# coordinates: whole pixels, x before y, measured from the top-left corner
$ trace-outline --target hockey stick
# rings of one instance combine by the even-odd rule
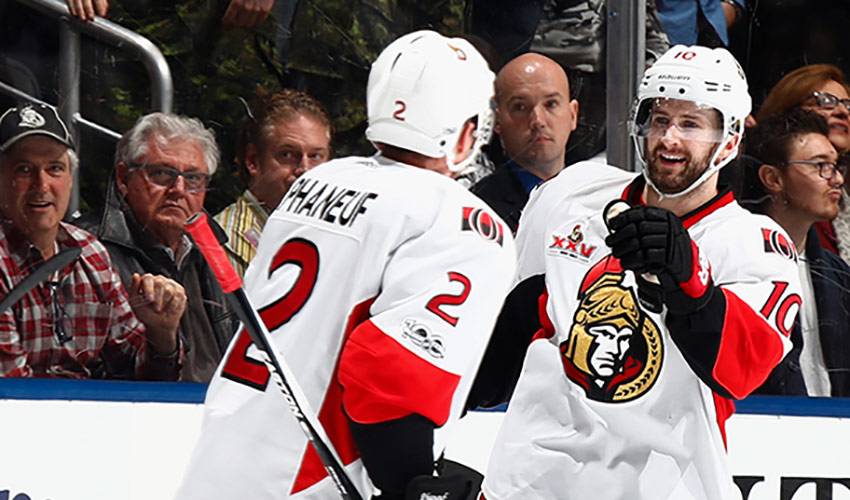
[[[314,447],[327,472],[333,481],[343,500],[363,500],[344,468],[319,421],[310,407],[294,375],[286,365],[281,363],[278,355],[273,347],[268,330],[249,300],[242,287],[241,281],[208,224],[206,214],[199,212],[188,220],[185,227],[206,260],[236,313],[248,332],[253,342],[263,354],[263,360],[272,375],[285,400],[290,411],[296,419],[308,440]]]
[[[80,247],[70,247],[59,252],[43,263],[27,276],[8,293],[0,302],[0,314],[4,313],[7,309],[11,307],[16,303],[30,291],[45,280],[53,273],[69,264],[79,256],[82,250]]]

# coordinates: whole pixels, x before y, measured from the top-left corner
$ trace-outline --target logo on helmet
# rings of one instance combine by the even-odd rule
[[[583,388],[588,398],[598,401],[611,402],[623,402],[635,399],[646,393],[653,385],[659,373],[663,356],[663,346],[658,326],[639,306],[635,291],[622,284],[625,276],[618,260],[608,257],[593,266],[584,277],[579,296],[579,302],[568,337],[560,346],[564,371],[568,378]]]
[[[460,48],[452,45],[450,44],[446,44],[450,47],[449,48],[453,50],[457,56],[459,60],[463,61],[467,60],[467,56],[465,52]]]

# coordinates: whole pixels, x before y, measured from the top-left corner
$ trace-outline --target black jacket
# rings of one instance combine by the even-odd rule
[[[129,208],[114,188],[114,179],[109,179],[106,204],[102,217],[90,216],[85,217],[74,223],[95,234],[106,247],[126,288],[130,286],[132,273],[148,273],[167,276],[184,286],[187,297],[186,311],[181,319],[179,332],[185,353],[180,379],[185,381],[208,382],[222,357],[237,325],[236,318],[227,305],[224,294],[197,248],[192,248],[179,270],[172,258],[136,220]],[[211,217],[209,221],[222,243],[227,238]]]
[[[525,190],[521,182],[514,173],[507,165],[503,164],[498,167],[493,174],[483,178],[470,188],[470,191],[487,203],[508,225],[512,233],[516,234],[521,213],[529,198],[529,194]]]
[[[832,397],[850,397],[850,267],[840,257],[821,248],[816,232],[812,228],[807,235],[806,254],[809,264],[818,317],[818,326],[825,364],[828,370]],[[803,342],[799,316],[790,336],[794,347],[772,373],[757,393],[779,395],[807,395],[799,360]]]

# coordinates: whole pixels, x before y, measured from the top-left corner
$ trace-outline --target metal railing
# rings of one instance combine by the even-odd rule
[[[607,81],[606,134],[608,163],[630,171],[636,171],[635,153],[628,131],[629,114],[636,95],[638,84],[644,70],[645,48],[646,0],[608,0],[607,9],[607,59],[606,63]]]
[[[146,69],[151,82],[151,107],[155,110],[171,113],[173,104],[173,84],[170,69],[160,50],[147,38],[100,17],[90,22],[81,22],[71,15],[64,0],[14,0],[60,22],[60,44],[58,74],[58,109],[60,115],[69,127],[76,143],[79,144],[80,126],[84,126],[112,139],[120,139],[120,133],[86,119],[80,114],[80,99],[81,33],[139,57]],[[5,82],[0,81],[0,91],[17,99],[41,102],[39,99]],[[74,183],[68,214],[73,214],[79,206],[79,168],[74,173]]]

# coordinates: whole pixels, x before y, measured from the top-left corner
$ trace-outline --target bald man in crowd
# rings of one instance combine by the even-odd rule
[[[490,205],[516,233],[521,212],[527,201],[531,190],[540,183],[557,175],[565,166],[566,145],[571,133],[575,128],[579,110],[579,103],[570,97],[569,81],[562,67],[550,58],[536,53],[526,53],[511,60],[500,70],[495,81],[496,115],[495,131],[499,134],[503,150],[508,161],[499,167],[496,172],[475,184],[471,190]]]

